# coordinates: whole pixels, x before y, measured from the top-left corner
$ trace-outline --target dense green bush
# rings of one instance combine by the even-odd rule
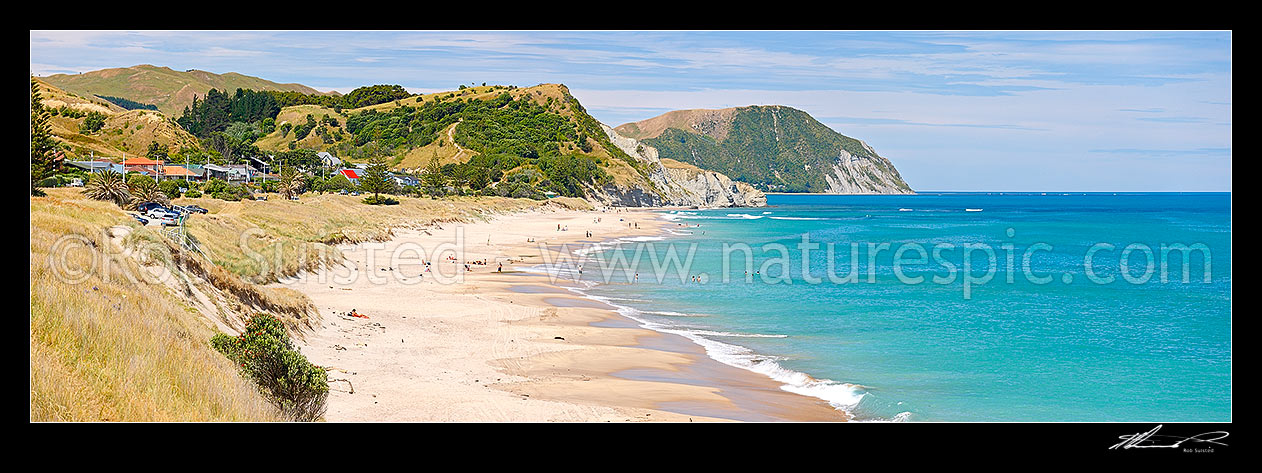
[[[242,185],[238,185],[230,184],[223,180],[216,178],[211,178],[204,186],[203,192],[217,199],[229,201],[238,201],[242,199],[249,198],[251,194],[248,188]]]
[[[363,202],[370,205],[395,205],[399,203],[399,201],[390,197],[382,195],[372,195],[374,196],[369,196],[363,199]]]
[[[180,188],[186,186],[185,181],[177,180],[164,180],[158,184],[160,190],[170,198],[174,199],[181,196]]]
[[[236,337],[221,333],[215,335],[210,342],[215,349],[237,364],[244,375],[258,384],[263,394],[277,406],[285,417],[295,421],[314,421],[323,416],[327,407],[326,402],[328,394],[327,374],[323,369],[310,363],[297,349],[289,338],[282,323],[269,314],[256,314],[250,320],[241,334]]]
[[[317,188],[314,183],[312,188],[320,190],[322,192],[337,192],[341,190],[352,191],[357,190],[355,184],[342,174],[337,174],[322,181]]]
[[[93,111],[88,113],[84,121],[80,126],[80,133],[85,134],[90,134],[95,133],[103,127],[106,117],[103,113]]]

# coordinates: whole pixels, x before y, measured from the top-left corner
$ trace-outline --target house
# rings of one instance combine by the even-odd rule
[[[137,174],[147,176],[157,180],[161,177],[161,172],[152,168],[144,166],[124,166],[124,174],[129,175],[133,175]]]
[[[406,174],[396,173],[391,172],[390,177],[394,180],[396,185],[400,187],[412,186],[415,187],[419,185],[419,181],[414,177]]]
[[[160,180],[163,173],[164,162],[159,160],[153,160],[143,157],[132,157],[124,160],[122,163],[127,174],[137,173],[149,176]]]
[[[121,173],[123,169],[121,165],[116,164],[110,161],[102,160],[93,160],[91,161],[68,161],[67,163],[71,166],[86,170],[91,173],[99,173],[108,170],[112,170]]]
[[[358,185],[358,181],[360,177],[360,175],[356,169],[342,169],[337,172],[344,176],[352,182],[353,184]]]
[[[246,159],[253,170],[260,170],[265,171],[269,170],[269,166],[268,161],[258,157],[246,157]],[[269,159],[273,158],[272,156],[268,156]]]
[[[163,170],[165,179],[174,179],[196,181],[201,181],[205,180],[205,171],[202,166],[190,165],[164,165]]]
[[[252,169],[246,165],[225,165],[209,164],[204,167],[208,173],[208,178],[216,178],[225,180],[231,183],[238,182],[246,182],[252,179]]]
[[[321,160],[322,165],[326,167],[335,168],[342,167],[343,161],[336,157],[325,151],[317,153],[317,157]]]

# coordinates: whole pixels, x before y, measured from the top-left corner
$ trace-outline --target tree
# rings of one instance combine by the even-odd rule
[[[277,189],[282,196],[287,200],[301,192],[305,181],[305,176],[297,171],[295,167],[290,165],[283,165],[280,174],[280,180],[277,184]]]
[[[427,191],[431,196],[440,193],[445,186],[447,181],[446,177],[443,173],[437,157],[434,155],[426,168],[421,178],[424,186]]]
[[[85,134],[90,134],[98,132],[103,127],[106,117],[103,113],[93,111],[88,113],[84,121],[80,126],[80,133]]]
[[[379,194],[385,192],[392,192],[394,187],[393,179],[389,176],[385,160],[380,156],[375,156],[370,162],[359,182],[360,188],[366,192],[373,192],[373,201],[380,200]]]
[[[85,187],[85,195],[93,199],[111,201],[115,203],[121,207],[133,200],[128,187],[120,173],[110,170],[106,170],[91,177]]]
[[[160,144],[155,141],[151,141],[151,142],[146,153],[146,157],[152,160],[167,160],[169,153],[169,146],[165,144]]]
[[[181,195],[180,189],[182,185],[185,185],[185,181],[168,179],[163,181],[158,184],[159,189],[170,199],[179,198]]]
[[[51,174],[53,156],[56,151],[56,143],[52,138],[49,113],[41,103],[41,96],[38,85],[32,76],[31,81],[31,109],[30,126],[31,148],[31,195],[43,195],[43,192],[36,188],[34,184]]]
[[[468,185],[471,190],[481,190],[489,184],[489,174],[486,168],[480,167],[471,167],[467,172]]]
[[[147,176],[136,176],[129,180],[128,185],[129,192],[135,199],[136,203],[153,202],[165,205],[169,203],[169,196],[163,192],[155,180]]]

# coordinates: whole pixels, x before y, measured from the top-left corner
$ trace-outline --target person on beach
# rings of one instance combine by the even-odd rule
[[[503,264],[501,263],[498,264],[497,272],[502,272]]]

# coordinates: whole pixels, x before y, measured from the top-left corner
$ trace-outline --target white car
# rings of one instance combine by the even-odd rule
[[[177,225],[178,219],[182,216],[178,213],[161,208],[152,208],[145,214],[153,220],[159,222],[164,225]]]

